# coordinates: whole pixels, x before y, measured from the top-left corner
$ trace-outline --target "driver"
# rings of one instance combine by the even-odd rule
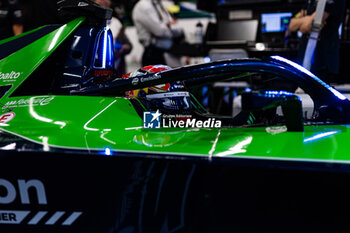
[[[219,116],[208,113],[200,104],[187,90],[183,81],[177,81],[175,82],[167,83],[146,88],[128,91],[124,94],[128,97],[138,98],[149,110],[154,111],[159,110],[163,113],[171,116],[175,115],[175,119],[183,119],[182,115],[186,117],[191,116],[197,119],[206,120],[209,118],[213,118],[220,119],[223,125],[227,127],[247,125],[253,124],[255,120],[253,113],[249,111],[243,111],[233,118],[229,116]],[[133,72],[124,75],[122,78],[126,79],[149,74],[170,70],[173,69],[165,65],[151,65],[139,69]]]
[[[190,111],[192,106],[191,105],[191,96],[189,92],[185,89],[185,84],[181,81],[175,81],[177,82],[167,83],[146,88],[136,90],[128,91],[125,93],[127,97],[138,97],[145,100],[149,107],[154,110],[158,109],[166,112],[181,111],[181,113]],[[165,65],[151,65],[139,69],[135,71],[124,75],[122,78],[126,79],[129,78],[144,75],[151,73],[155,73],[163,71],[170,70],[171,68]]]

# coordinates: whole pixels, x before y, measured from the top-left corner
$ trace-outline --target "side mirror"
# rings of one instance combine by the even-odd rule
[[[304,128],[303,126],[302,107],[301,101],[298,96],[288,92],[282,91],[266,91],[264,92],[247,92],[242,94],[242,110],[252,112],[271,110],[275,109],[279,106],[281,106],[286,123],[287,129],[289,131],[299,132],[303,132]]]

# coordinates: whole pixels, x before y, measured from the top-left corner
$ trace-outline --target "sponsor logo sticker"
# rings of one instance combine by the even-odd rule
[[[139,81],[139,78],[134,78],[132,81],[132,85],[138,85]]]
[[[144,82],[156,80],[161,78],[162,77],[156,74],[154,75],[149,77],[141,78],[141,82]]]
[[[84,213],[80,212],[72,212],[58,211],[51,213],[47,211],[41,211],[35,212],[37,211],[17,210],[0,210],[0,224],[16,224],[39,225],[49,225],[53,226],[55,225],[70,226]],[[29,214],[36,214],[31,218],[27,219],[23,221]],[[46,215],[50,218],[47,221],[43,220]]]
[[[113,70],[94,70],[94,76],[112,76],[113,74]]]
[[[19,78],[22,73],[13,71],[9,72],[11,73],[6,73],[0,72],[0,80],[9,81],[14,81],[18,78]]]
[[[84,213],[79,211],[51,211],[47,211],[48,204],[44,182],[37,179],[33,179],[29,180],[19,179],[13,182],[9,180],[0,178],[0,207],[7,205],[16,204],[20,203],[24,209],[28,208],[28,205],[38,205],[38,208],[35,208],[35,211],[27,210],[0,210],[0,224],[16,224],[39,225],[55,225],[70,226]],[[42,206],[45,210],[39,210]],[[25,217],[30,216],[30,219]]]
[[[38,98],[30,99],[22,99],[11,101],[6,102],[2,108],[3,109],[7,109],[17,107],[24,107],[29,106],[30,103],[32,103],[32,106],[38,106],[38,105],[42,106],[50,104],[50,102],[55,98],[53,97],[36,97]]]
[[[10,121],[15,117],[15,113],[13,112],[7,112],[9,113],[2,114],[0,117],[0,124],[5,124]]]
[[[0,210],[0,224],[20,224],[25,217],[31,212],[29,211],[20,211],[4,210]]]

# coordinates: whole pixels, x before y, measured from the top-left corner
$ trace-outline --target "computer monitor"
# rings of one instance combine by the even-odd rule
[[[218,21],[217,40],[222,41],[256,41],[256,39],[258,28],[258,20],[240,20],[234,21],[226,20]]]
[[[261,14],[261,33],[268,33],[285,32],[288,28],[292,15],[292,13],[290,12],[285,12],[281,13],[265,13]]]

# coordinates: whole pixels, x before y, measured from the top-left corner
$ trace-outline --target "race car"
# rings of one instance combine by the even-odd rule
[[[279,56],[263,60],[254,58],[218,61],[173,69],[160,64],[142,68],[124,77],[116,77],[113,68],[112,35],[104,22],[111,17],[111,10],[99,6],[88,0],[72,1],[59,1],[59,10],[70,21],[62,25],[49,25],[0,42],[0,102],[1,106],[0,127],[0,232],[193,232],[348,232],[349,191],[348,187],[350,155],[348,126],[350,121],[350,102],[344,95],[296,63]],[[242,100],[242,111],[235,116],[223,116],[209,112],[191,91],[194,87],[234,80],[246,80],[251,86],[239,94]],[[300,98],[294,92],[298,88],[313,100],[313,109],[304,109]]]

